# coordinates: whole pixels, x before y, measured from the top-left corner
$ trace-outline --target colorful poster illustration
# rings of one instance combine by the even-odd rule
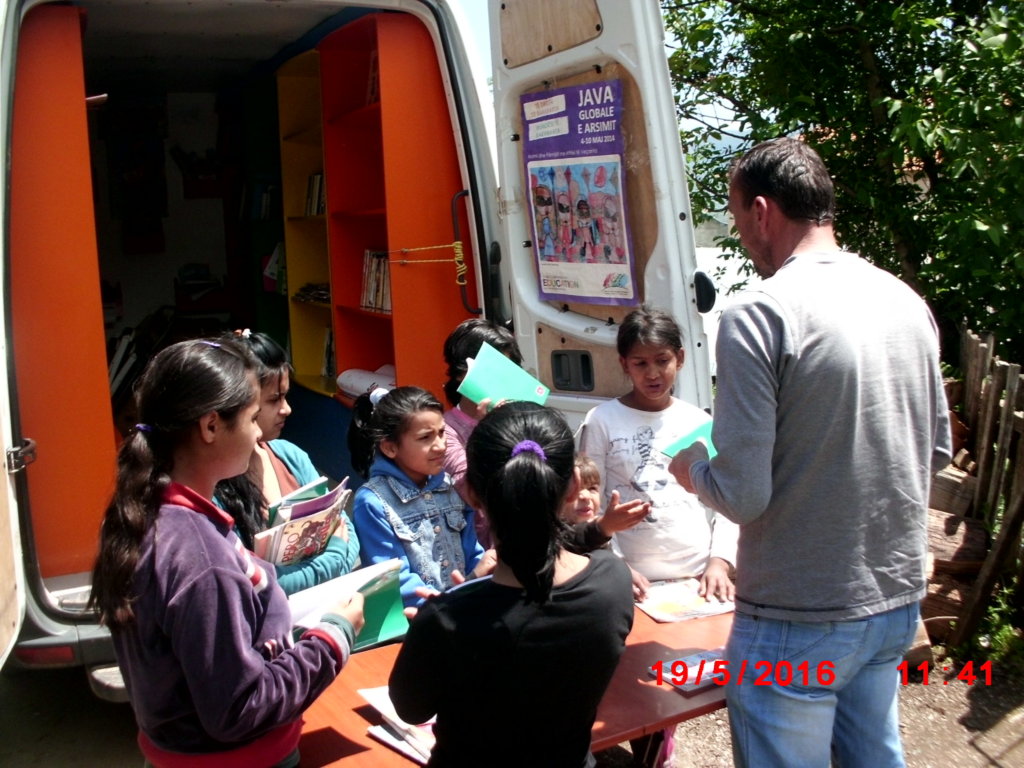
[[[634,268],[626,225],[623,159],[621,83],[616,79],[522,95],[521,102],[524,130],[524,149],[535,254],[537,258],[541,297],[599,304],[637,305]]]

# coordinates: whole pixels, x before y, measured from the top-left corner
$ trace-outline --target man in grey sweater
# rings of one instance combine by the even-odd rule
[[[898,728],[896,667],[912,640],[925,587],[926,517],[931,476],[951,459],[948,411],[940,376],[937,329],[925,303],[904,282],[838,246],[832,226],[835,206],[833,184],[819,156],[803,142],[785,138],[759,144],[735,163],[730,173],[729,207],[741,240],[764,283],[722,314],[716,349],[718,378],[712,439],[719,452],[713,460],[700,442],[676,455],[669,470],[704,502],[741,526],[737,562],[736,615],[727,650],[728,700],[737,766],[828,766],[832,755],[841,766],[904,766]]]

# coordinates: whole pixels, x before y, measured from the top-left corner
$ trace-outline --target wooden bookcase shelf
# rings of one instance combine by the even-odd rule
[[[291,296],[306,282],[330,282],[330,305],[291,303],[291,341],[297,381],[335,395],[335,383],[320,376],[325,326],[333,329],[335,371],[395,365],[398,384],[419,384],[440,395],[444,374],[441,346],[449,331],[469,315],[455,279],[451,201],[464,185],[449,105],[433,39],[421,22],[406,13],[367,14],[326,36],[316,49],[288,62],[278,73],[288,281]],[[364,307],[364,260],[367,252],[390,253],[390,313]],[[321,171],[326,185],[326,213],[322,216],[302,216],[308,176]],[[463,243],[468,266],[468,302],[475,307],[476,298],[472,248]],[[460,231],[469,232],[468,215],[462,205]],[[317,94],[310,93],[311,83],[317,83]]]
[[[286,269],[289,304],[290,345],[296,381],[316,392],[332,395],[336,387],[330,376],[323,376],[326,338],[333,325],[330,301],[299,301],[294,296],[308,284],[330,284],[326,215],[310,215],[306,213],[310,176],[323,173],[323,135],[320,104],[319,56],[316,51],[309,51],[289,61],[279,69],[277,75]]]

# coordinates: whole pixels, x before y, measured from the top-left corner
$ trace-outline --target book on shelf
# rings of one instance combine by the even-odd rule
[[[323,343],[320,375],[325,378],[334,379],[336,375],[336,369],[334,349],[334,340],[332,327],[324,327],[324,339]]]
[[[275,198],[278,192],[277,186],[271,183],[253,181],[242,186],[239,218],[257,221],[265,221],[270,219],[275,206]]]
[[[254,550],[256,555],[274,564],[290,565],[321,553],[338,525],[352,491],[347,489],[347,477],[333,489],[323,494],[302,500],[292,500],[285,506],[277,506],[274,516],[275,525],[254,535]]]
[[[688,578],[651,582],[644,600],[638,602],[637,606],[657,622],[670,622],[720,614],[733,611],[735,607],[733,600],[723,602],[712,596],[710,600],[698,594],[700,583],[697,578]]]
[[[314,216],[323,213],[325,209],[325,192],[322,173],[313,173],[308,178],[304,214],[307,216]]]
[[[677,690],[685,695],[692,695],[705,690],[715,685],[723,685],[725,670],[715,668],[715,662],[724,658],[724,646],[713,649],[698,651],[679,657],[660,661],[648,668],[649,675],[661,683],[671,685]]]
[[[378,312],[391,313],[390,264],[387,252],[368,249],[364,251],[363,274],[363,282],[360,303],[361,308]]]
[[[404,613],[404,607],[399,588],[400,560],[395,558],[355,570],[307,589],[296,592],[289,596],[293,626],[309,628],[316,625],[324,614],[350,598],[359,591],[364,597],[364,625],[357,636],[353,650],[360,650],[404,636],[408,628],[408,620]]]
[[[390,700],[388,686],[381,686],[374,688],[357,690],[359,694],[378,711],[383,721],[383,725],[371,725],[368,730],[368,734],[421,765],[427,765],[436,740],[433,733],[434,718],[423,724],[415,725],[407,723],[398,716]]]
[[[506,400],[530,401],[543,405],[547,398],[550,390],[526,371],[492,346],[484,342],[475,358],[467,358],[468,370],[457,391],[476,404],[485,399],[490,399],[492,406]]]

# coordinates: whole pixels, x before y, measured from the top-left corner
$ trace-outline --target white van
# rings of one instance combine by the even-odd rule
[[[696,269],[690,212],[657,0],[506,0],[489,2],[497,167],[455,13],[444,0],[84,0],[74,3],[4,0],[0,68],[0,136],[6,161],[0,195],[3,217],[3,356],[8,375],[0,377],[0,423],[7,464],[0,515],[0,650],[19,666],[85,666],[100,696],[121,695],[103,676],[115,663],[109,636],[86,607],[99,523],[112,486],[117,443],[131,422],[130,383],[155,349],[176,339],[244,326],[266,331],[288,345],[310,412],[344,413],[353,396],[336,383],[341,374],[387,375],[440,392],[444,376],[441,342],[458,321],[480,314],[513,327],[528,370],[552,389],[550,400],[576,425],[591,406],[627,387],[614,351],[617,323],[640,301],[671,311],[686,333],[687,355],[676,393],[703,408],[711,407],[709,356],[699,312],[714,303],[713,286]]]

